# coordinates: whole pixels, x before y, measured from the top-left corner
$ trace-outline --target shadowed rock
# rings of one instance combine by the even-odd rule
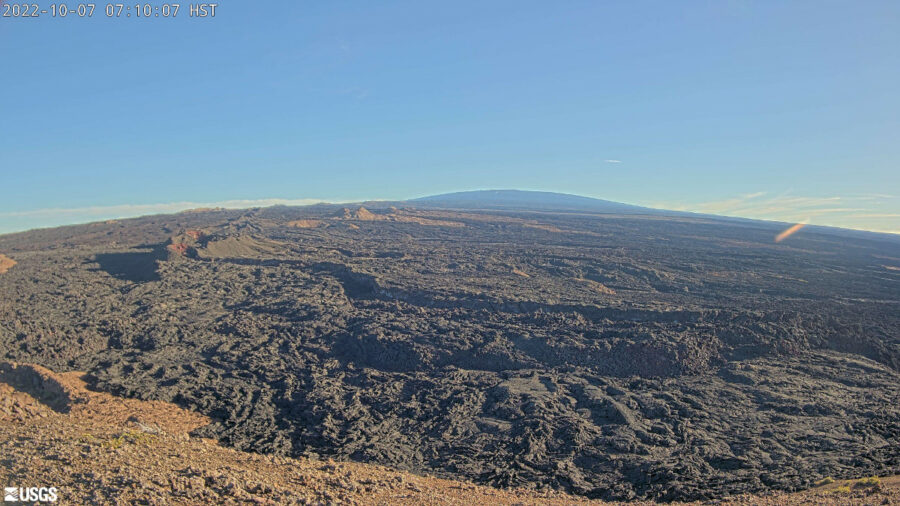
[[[95,256],[94,261],[98,263],[101,270],[118,279],[134,282],[141,282],[158,281],[160,277],[157,271],[157,261],[162,260],[164,256],[160,247],[148,250],[133,252],[102,253]]]

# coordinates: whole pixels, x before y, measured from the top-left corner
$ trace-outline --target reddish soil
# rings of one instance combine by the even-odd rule
[[[205,237],[206,234],[203,231],[195,229],[190,229],[185,231],[185,234],[195,240],[195,241]]]
[[[0,254],[0,274],[5,274],[11,267],[15,266],[17,262],[8,257],[4,255]]]
[[[184,243],[175,243],[165,246],[169,251],[178,255],[185,256],[191,247]]]
[[[516,489],[502,490],[467,483],[410,474],[372,465],[267,456],[221,448],[214,440],[190,436],[190,431],[207,423],[207,418],[164,402],[124,399],[88,390],[81,372],[57,374],[38,366],[0,362],[0,449],[7,458],[0,470],[0,480],[7,486],[57,486],[61,504],[418,504],[607,504],[558,493]],[[873,480],[836,481],[803,493],[737,496],[718,503],[735,505],[862,504],[900,504],[900,476]]]
[[[0,480],[7,486],[57,486],[61,504],[245,504],[580,504],[588,501],[552,492],[497,489],[395,471],[379,466],[277,457],[241,452],[219,446],[214,440],[189,436],[190,431],[208,422],[206,418],[164,402],[127,400],[87,390],[80,372],[57,374],[38,366],[0,363],[0,447],[8,459],[0,469]]]
[[[466,224],[456,221],[443,220],[426,217],[418,212],[404,211],[393,208],[388,213],[382,214],[376,214],[363,207],[358,208],[355,212],[348,209],[343,209],[343,219],[347,220],[370,221],[385,221],[405,223],[414,223],[427,226],[460,227],[464,227]]]
[[[319,226],[323,223],[321,220],[311,219],[303,219],[299,220],[294,220],[287,223],[287,226],[298,228],[315,228]]]
[[[377,215],[369,211],[365,207],[361,207],[353,214],[353,218],[358,220],[369,221],[374,221],[378,219]]]

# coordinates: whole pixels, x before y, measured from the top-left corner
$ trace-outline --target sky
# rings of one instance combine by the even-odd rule
[[[497,188],[556,191],[662,208],[900,233],[900,1],[684,1],[453,1],[318,2],[314,1],[223,2],[212,17],[191,19],[185,3],[176,18],[107,18],[100,3],[91,18],[0,18],[0,232],[218,205],[233,207],[324,201],[396,200],[454,191]]]

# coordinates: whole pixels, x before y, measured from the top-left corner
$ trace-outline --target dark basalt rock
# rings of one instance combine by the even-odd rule
[[[177,214],[0,236],[0,249],[19,263],[0,277],[0,357],[90,373],[96,388],[135,398],[173,401],[216,419],[203,433],[241,449],[280,454],[325,456],[369,462],[503,486],[549,486],[600,499],[702,499],[772,488],[798,490],[825,476],[846,478],[900,471],[900,272],[883,267],[900,263],[898,242],[807,230],[777,245],[773,225],[681,216],[414,209],[367,203],[367,215],[327,206]],[[315,227],[287,226],[292,220],[317,220]]]

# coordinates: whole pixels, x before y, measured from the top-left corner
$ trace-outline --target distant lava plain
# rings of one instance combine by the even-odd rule
[[[215,420],[199,432],[237,448],[272,454],[309,455],[374,463],[499,486],[551,487],[597,499],[702,499],[770,489],[799,490],[824,477],[847,478],[900,472],[900,242],[893,236],[808,227],[781,243],[773,241],[784,225],[659,211],[563,195],[522,192],[473,192],[403,202],[187,212],[0,236],[0,253],[10,260],[0,279],[0,355],[7,360],[36,363],[59,371],[88,370],[93,388],[128,397],[171,401]]]

